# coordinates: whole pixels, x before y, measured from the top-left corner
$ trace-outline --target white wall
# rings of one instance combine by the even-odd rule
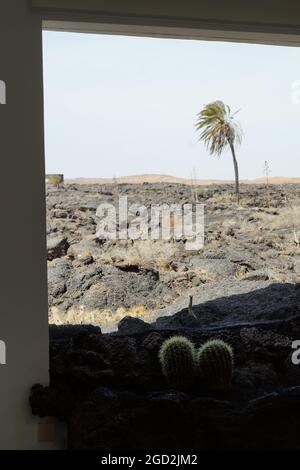
[[[0,365],[0,449],[28,449],[47,448],[48,444],[37,444],[37,423],[32,417],[28,401],[29,392],[32,385],[37,382],[46,384],[48,380],[48,338],[45,221],[43,127],[41,22],[38,16],[30,11],[28,0],[0,0],[0,79],[6,83],[6,105],[0,104],[0,212],[1,216],[0,245],[0,340],[6,343],[6,365]]]

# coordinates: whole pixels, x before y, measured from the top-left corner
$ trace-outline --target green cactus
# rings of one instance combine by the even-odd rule
[[[207,386],[211,389],[228,389],[230,386],[233,367],[233,351],[230,345],[221,340],[215,339],[206,342],[197,352],[197,365],[199,373],[205,384]]]
[[[195,371],[195,349],[193,344],[186,337],[180,336],[174,336],[164,342],[159,353],[159,357],[162,368],[162,372],[172,387],[180,389],[187,389],[192,385]]]

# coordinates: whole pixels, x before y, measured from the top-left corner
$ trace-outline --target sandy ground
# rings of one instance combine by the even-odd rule
[[[234,180],[222,180],[182,178],[169,175],[149,174],[144,175],[136,175],[124,176],[116,178],[84,178],[66,179],[66,184],[138,184],[147,183],[151,184],[158,183],[174,183],[192,185],[196,184],[199,185],[228,184],[234,183]],[[269,178],[269,184],[300,184],[300,177],[289,177],[275,176]],[[241,184],[266,184],[266,178],[258,178],[256,179],[249,179],[241,180]]]

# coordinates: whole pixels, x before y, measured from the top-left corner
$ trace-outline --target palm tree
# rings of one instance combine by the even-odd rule
[[[203,140],[207,147],[211,155],[220,156],[227,146],[230,148],[233,160],[235,175],[235,189],[237,201],[239,205],[239,173],[238,164],[235,151],[235,144],[240,144],[242,139],[242,131],[240,126],[234,119],[235,112],[233,115],[229,106],[224,104],[222,101],[216,101],[206,105],[198,115],[198,118],[196,124],[196,129],[201,132],[199,140]]]

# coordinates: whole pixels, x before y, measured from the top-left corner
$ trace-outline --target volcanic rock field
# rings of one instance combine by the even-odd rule
[[[300,185],[241,185],[241,204],[237,208],[232,185],[194,186],[164,183],[145,184],[66,185],[62,188],[47,187],[48,282],[49,286],[49,311],[50,323],[61,324],[86,323],[100,325],[103,331],[115,331],[119,321],[128,316],[162,327],[197,323],[202,327],[220,326],[238,322],[251,322],[275,320],[299,313],[299,294],[295,286],[300,275],[300,249],[296,239],[300,236]],[[203,249],[196,251],[186,251],[184,236],[179,240],[102,240],[96,237],[97,225],[96,210],[100,203],[111,203],[118,209],[119,196],[127,196],[129,205],[133,203],[145,205],[148,209],[153,204],[175,204],[203,203],[205,207],[205,241]],[[193,296],[193,316],[186,314],[190,296]]]

